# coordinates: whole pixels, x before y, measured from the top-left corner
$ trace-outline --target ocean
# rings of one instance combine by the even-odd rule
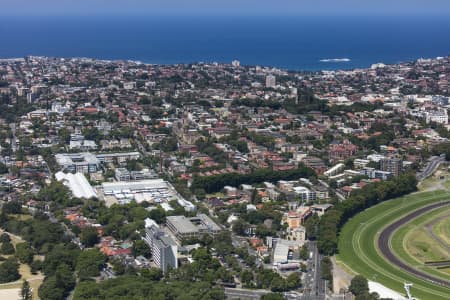
[[[443,17],[362,17],[348,16],[330,17],[320,16],[316,17],[234,16],[155,16],[115,17],[111,16],[93,17],[26,17],[0,17],[0,58],[24,57],[30,55],[60,57],[87,57],[110,60],[117,59],[125,59],[141,61],[147,63],[164,64],[204,62],[222,62],[229,63],[233,60],[238,60],[244,65],[272,66],[292,70],[320,70],[347,69],[367,67],[374,63],[396,63],[426,57],[446,56],[450,54],[450,19]]]

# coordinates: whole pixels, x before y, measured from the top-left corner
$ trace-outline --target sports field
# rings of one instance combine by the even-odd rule
[[[432,229],[435,234],[443,241],[449,245],[450,245],[450,215],[448,218],[444,218],[440,220],[434,224]]]
[[[406,225],[399,228],[392,236],[391,243],[391,247],[402,260],[415,267],[432,275],[448,280],[450,280],[450,276],[445,269],[438,270],[438,268],[424,265],[427,262],[445,261],[450,259],[450,252],[447,247],[450,247],[443,242],[433,238],[430,225],[435,220],[439,220],[446,217],[450,214],[450,207],[438,209],[425,214],[415,219]]]
[[[350,220],[344,227],[341,232],[339,240],[339,254],[336,259],[347,268],[356,273],[362,274],[370,280],[376,281],[403,294],[405,293],[403,287],[404,282],[413,283],[412,291],[413,296],[423,300],[450,299],[450,289],[416,277],[402,270],[388,262],[385,259],[379,252],[377,245],[378,237],[383,228],[392,223],[404,215],[426,205],[450,199],[450,193],[443,191],[428,192],[416,193],[382,203],[367,210],[359,214]]]

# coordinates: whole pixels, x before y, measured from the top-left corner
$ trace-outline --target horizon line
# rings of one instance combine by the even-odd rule
[[[299,11],[291,12],[248,12],[244,11],[240,12],[236,12],[226,11],[222,12],[210,11],[203,11],[195,12],[191,11],[185,12],[156,11],[150,12],[136,12],[123,13],[119,12],[24,12],[0,13],[0,17],[9,17],[13,18],[28,17],[222,17],[306,17],[364,17],[450,17],[450,12],[446,11],[436,12],[358,12],[348,12],[344,13],[340,12],[303,12]]]

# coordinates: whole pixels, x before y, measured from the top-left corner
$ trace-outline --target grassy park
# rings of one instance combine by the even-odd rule
[[[399,269],[388,262],[384,258],[379,252],[376,243],[380,232],[386,226],[402,216],[423,206],[445,200],[450,199],[450,193],[443,191],[434,191],[430,192],[425,192],[415,193],[399,198],[387,201],[368,209],[352,218],[342,229],[339,239],[339,253],[336,260],[352,272],[361,274],[370,280],[376,281],[404,295],[403,284],[406,282],[413,283],[412,292],[413,296],[423,300],[428,299],[432,300],[437,299],[450,299],[450,290],[445,287],[434,284],[416,277],[406,272]]]
[[[17,281],[0,284],[0,299],[9,299],[13,300],[18,298],[11,298],[11,294],[18,295],[18,291],[16,290],[21,288],[24,279],[28,281],[33,292],[33,299],[39,299],[37,291],[40,285],[42,284],[44,276],[40,273],[36,274],[32,274],[31,271],[30,266],[26,264],[20,264],[19,269],[19,273],[21,274],[21,278]],[[20,237],[12,234],[10,234],[11,242],[15,246],[19,243],[25,242]],[[0,234],[4,233],[4,231],[0,229]],[[39,258],[43,260],[43,256]],[[3,257],[9,257],[8,255]]]

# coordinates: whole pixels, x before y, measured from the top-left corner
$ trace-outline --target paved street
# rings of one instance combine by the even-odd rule
[[[322,257],[318,252],[317,247],[315,242],[310,242],[309,244],[310,258],[307,264],[307,272],[304,278],[304,296],[300,299],[325,299],[326,293],[325,281],[321,277],[320,264]]]
[[[265,294],[270,293],[270,291],[262,290],[252,290],[236,288],[225,288],[225,293],[228,299],[259,299]]]
[[[445,162],[445,157],[446,156],[442,155],[437,157],[432,157],[422,171],[423,172],[418,173],[417,175],[417,179],[420,181],[425,179],[434,173],[434,172],[438,167],[441,163]]]

